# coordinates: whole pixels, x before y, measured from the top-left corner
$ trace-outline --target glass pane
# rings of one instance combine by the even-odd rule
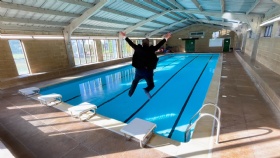
[[[136,44],[141,44],[142,46],[142,40],[138,40],[140,39],[136,40]]]
[[[83,40],[77,40],[77,44],[79,53],[79,57],[80,57],[81,64],[86,64],[85,53],[84,54]]]
[[[108,47],[107,40],[101,40],[102,48],[102,54],[105,54]]]
[[[273,26],[271,25],[269,28],[269,35],[271,38],[272,30]]]
[[[78,53],[77,41],[75,40],[71,40],[71,41],[73,52],[74,57],[75,65],[80,65],[79,52]]]
[[[121,42],[122,54],[123,59],[124,58],[127,57],[127,53],[126,46],[125,47],[126,42],[127,41],[123,40]]]
[[[117,41],[116,40],[112,40],[113,48],[113,50],[112,54],[113,52],[113,57],[111,58],[116,59],[117,58],[117,54],[118,50],[117,47],[118,49],[117,45]]]
[[[133,48],[124,40],[123,41],[123,45],[122,43],[123,49],[123,57],[127,57],[132,56],[133,52]]]
[[[109,47],[108,40],[101,40],[102,48],[103,59],[104,61],[108,60],[108,59],[107,55],[109,51]]]
[[[84,42],[84,47],[86,58],[86,63],[92,63],[91,60],[91,54],[89,46],[89,40],[83,40]]]
[[[126,42],[126,47],[128,55],[128,56],[132,56],[133,50],[133,48],[127,43]]]
[[[25,56],[20,40],[9,40],[9,43],[12,53],[17,69],[19,75],[25,74],[29,74],[30,73],[29,70]]]

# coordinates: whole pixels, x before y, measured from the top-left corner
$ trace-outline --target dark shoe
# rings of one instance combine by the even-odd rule
[[[129,96],[130,98],[132,96],[132,92],[130,90],[128,94]]]
[[[144,88],[144,91],[148,98],[149,99],[151,99],[151,96],[149,92]]]

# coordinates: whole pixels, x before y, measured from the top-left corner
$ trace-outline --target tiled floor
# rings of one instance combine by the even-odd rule
[[[239,61],[235,58],[234,54],[224,54],[224,59],[222,72],[222,76],[227,76],[227,78],[222,78],[220,88],[219,100],[218,104],[222,111],[221,121],[222,123],[220,139],[220,144],[214,146],[213,153],[213,158],[280,158],[280,152],[277,150],[280,149],[280,136],[279,111],[274,107],[266,102],[258,90],[241,65]]]
[[[125,141],[124,137],[94,124],[89,122],[82,122],[55,108],[40,105],[38,101],[21,96],[15,93],[18,87],[0,91],[0,138],[16,157],[22,157],[26,158],[31,157],[71,157],[75,158],[80,157],[97,157],[130,158],[135,157],[148,158],[173,157],[155,148],[149,147],[141,149],[138,142],[132,141]],[[243,68],[233,53],[226,53],[223,58],[222,74],[218,104],[222,111],[221,124],[221,133],[219,139],[220,143],[213,146],[212,155],[213,158],[273,158],[280,157],[278,150],[280,146],[279,112],[264,100]],[[178,155],[178,157],[199,157],[208,153],[208,150],[199,150],[194,152]],[[100,118],[96,118],[96,122]]]

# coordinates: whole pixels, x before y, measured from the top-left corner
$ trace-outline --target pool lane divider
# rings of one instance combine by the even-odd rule
[[[129,89],[127,89],[125,90],[114,97],[106,101],[105,102],[98,106],[99,107],[103,105],[108,102],[109,102],[117,97],[122,94],[126,91]],[[72,100],[81,96],[80,94],[64,101],[62,102],[67,102]],[[162,61],[166,60],[170,58],[174,57],[174,55],[169,55],[171,56],[162,60]],[[102,87],[108,85],[106,84],[102,84]],[[120,78],[122,78],[128,75],[125,75]]]
[[[75,96],[67,100],[66,100],[62,102],[67,102],[76,98],[80,97],[82,95],[78,95],[76,96]]]
[[[197,58],[199,56],[196,56],[192,59],[182,67],[175,73],[161,86],[151,97],[151,98],[157,94],[171,79],[175,76],[184,68]],[[123,122],[126,123],[141,110],[150,100],[149,99],[139,108],[131,115]]]
[[[130,87],[126,89],[115,96],[111,98],[97,106],[99,108],[105,104],[115,99],[119,96],[124,93],[130,89]],[[164,66],[164,67],[169,65],[175,61],[173,61],[168,64]],[[141,79],[139,82],[142,81]],[[179,59],[175,60],[176,61]],[[168,57],[167,59],[169,59]]]
[[[81,96],[80,94],[78,95],[73,97],[63,102],[67,102],[72,100]],[[108,85],[105,83],[101,85],[102,87]],[[123,78],[127,76],[128,75],[125,75],[121,76],[121,78]],[[123,92],[122,91],[122,93],[123,93]]]
[[[194,85],[185,102],[175,122],[173,125],[173,126],[168,136],[168,138],[171,138],[174,131],[177,126],[178,123],[185,109],[188,102],[191,97],[193,92],[196,87],[196,86],[205,70],[207,66],[211,60],[213,56],[213,55],[209,58],[208,62],[207,62],[199,76]]]

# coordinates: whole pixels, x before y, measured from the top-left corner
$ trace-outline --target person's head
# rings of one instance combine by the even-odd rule
[[[149,46],[149,39],[147,38],[142,40],[142,45],[145,46]]]

